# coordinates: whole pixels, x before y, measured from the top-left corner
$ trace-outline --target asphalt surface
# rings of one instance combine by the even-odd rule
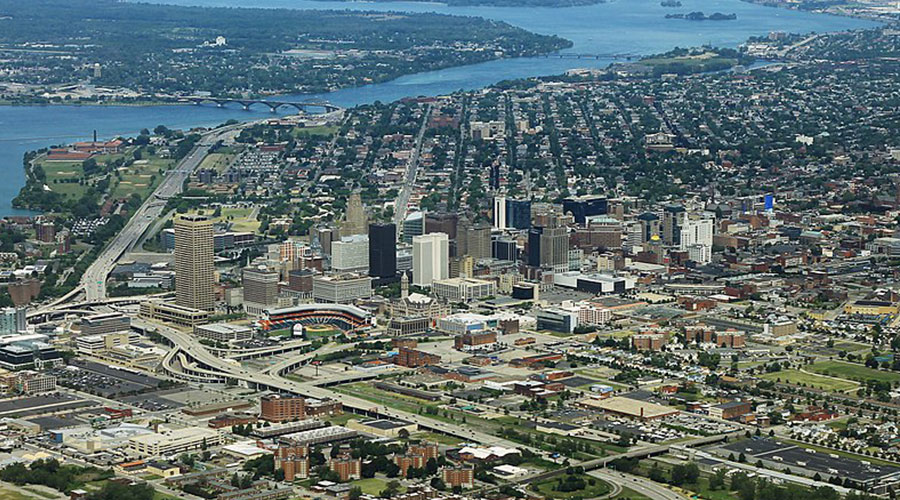
[[[411,158],[407,168],[405,184],[398,194],[395,204],[393,222],[398,228],[402,225],[407,213],[409,199],[419,170],[419,159],[424,136],[433,105],[429,104],[423,116],[423,121],[415,142],[414,152]],[[399,238],[400,233],[398,230],[397,234]]]
[[[382,416],[414,422],[423,427],[436,430],[474,442],[495,446],[523,448],[523,446],[499,437],[457,425],[431,419],[416,414],[401,411],[349,395],[338,393],[326,388],[319,387],[309,382],[298,382],[231,363],[214,356],[191,335],[164,325],[145,323],[140,319],[133,322],[149,328],[155,328],[157,332],[168,339],[175,345],[170,354],[180,351],[200,364],[212,368],[205,371],[211,375],[224,374],[252,385],[261,385],[279,391],[320,399],[334,399],[349,407],[379,412]],[[539,449],[531,450],[543,454]]]
[[[653,500],[686,500],[688,497],[675,492],[659,484],[642,477],[604,469],[598,469],[587,473],[590,475],[622,488],[628,488],[644,496]]]
[[[221,128],[203,134],[196,147],[172,169],[167,172],[164,179],[151,196],[149,196],[126,224],[122,231],[118,233],[86,271],[82,277],[80,284],[88,301],[102,300],[107,297],[106,279],[122,255],[133,247],[147,230],[162,214],[168,199],[182,192],[184,182],[201,163],[217,140],[223,139],[239,127],[235,125]]]

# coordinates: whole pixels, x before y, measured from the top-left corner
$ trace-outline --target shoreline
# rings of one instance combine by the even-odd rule
[[[829,15],[837,17],[841,17],[864,20],[886,24],[893,22],[898,22],[897,18],[886,18],[875,15],[870,16],[859,14],[844,12],[833,12],[821,10],[806,10],[798,8],[793,4],[778,0],[739,0],[750,4],[766,7],[824,15]]]

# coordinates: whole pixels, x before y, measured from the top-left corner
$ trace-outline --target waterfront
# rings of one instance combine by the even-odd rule
[[[425,12],[430,11],[452,14],[479,16],[508,22],[535,32],[559,35],[574,42],[572,53],[642,55],[663,52],[677,46],[685,47],[706,44],[733,48],[753,35],[764,35],[770,31],[821,32],[873,26],[870,21],[764,7],[735,0],[684,0],[679,12],[694,11],[736,13],[738,20],[723,22],[698,22],[664,19],[665,14],[674,10],[661,7],[657,0],[616,1],[588,6],[564,8],[449,7],[445,5],[413,2],[367,3],[314,2],[307,0],[258,0],[253,6]],[[141,129],[163,124],[175,128],[216,125],[230,119],[256,119],[271,115],[263,106],[245,112],[238,107],[186,106],[26,106],[0,107],[0,124],[4,131],[0,138],[0,170],[5,181],[0,187],[0,215],[22,213],[11,209],[10,202],[24,182],[22,155],[29,150],[86,138],[95,130],[103,137],[135,134]],[[434,95],[483,87],[501,80],[561,73],[571,68],[608,66],[610,59],[574,59],[529,58],[497,60],[480,64],[410,75],[385,83],[302,97],[324,99],[346,107],[377,101],[385,102],[412,95]],[[235,0],[175,0],[168,3],[213,6],[239,6]]]

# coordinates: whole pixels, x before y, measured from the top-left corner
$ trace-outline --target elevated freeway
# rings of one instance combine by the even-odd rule
[[[311,398],[337,400],[349,411],[374,417],[399,419],[415,423],[422,429],[492,446],[528,448],[536,453],[543,454],[541,450],[528,447],[473,429],[382,406],[354,396],[338,393],[310,382],[299,382],[286,379],[276,375],[246,368],[233,360],[224,360],[212,354],[191,335],[165,325],[136,320],[137,324],[148,329],[154,329],[174,346],[164,359],[163,368],[176,378],[198,382],[221,382],[230,380],[237,381],[248,387],[298,395]]]
[[[239,124],[214,129],[203,134],[195,147],[174,167],[166,172],[165,177],[150,197],[149,196],[128,221],[125,226],[107,245],[82,276],[78,289],[83,290],[88,301],[92,301],[106,298],[106,279],[121,256],[132,249],[146,231],[160,216],[166,205],[166,200],[182,192],[184,183],[196,168],[200,165],[212,146],[232,135],[245,125]]]

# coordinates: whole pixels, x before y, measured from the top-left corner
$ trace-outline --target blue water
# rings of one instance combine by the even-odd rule
[[[575,42],[569,52],[597,54],[650,54],[668,51],[676,46],[688,47],[706,44],[733,48],[751,36],[764,35],[771,31],[802,33],[836,31],[874,26],[872,22],[848,18],[765,7],[734,0],[682,0],[683,6],[677,9],[662,8],[657,0],[618,0],[603,4],[566,8],[451,7],[441,4],[413,2],[370,3],[322,2],[307,0],[254,0],[253,7],[273,7],[428,12],[475,16],[505,21],[533,32],[558,35]],[[135,134],[141,129],[163,124],[173,128],[216,125],[230,119],[252,120],[272,115],[263,107],[247,110],[186,105],[182,106],[129,107],[49,106],[0,107],[0,170],[4,182],[0,183],[0,216],[22,213],[11,208],[10,202],[24,183],[22,156],[27,150],[89,138],[94,129],[103,137]],[[524,58],[502,60],[405,76],[389,82],[305,97],[323,98],[345,107],[377,101],[387,102],[409,96],[446,94],[458,90],[476,89],[507,79],[558,74],[572,68],[605,67],[611,60]],[[669,12],[697,11],[737,13],[737,21],[697,22],[663,18]],[[209,6],[247,6],[245,0],[168,0],[167,3]]]

